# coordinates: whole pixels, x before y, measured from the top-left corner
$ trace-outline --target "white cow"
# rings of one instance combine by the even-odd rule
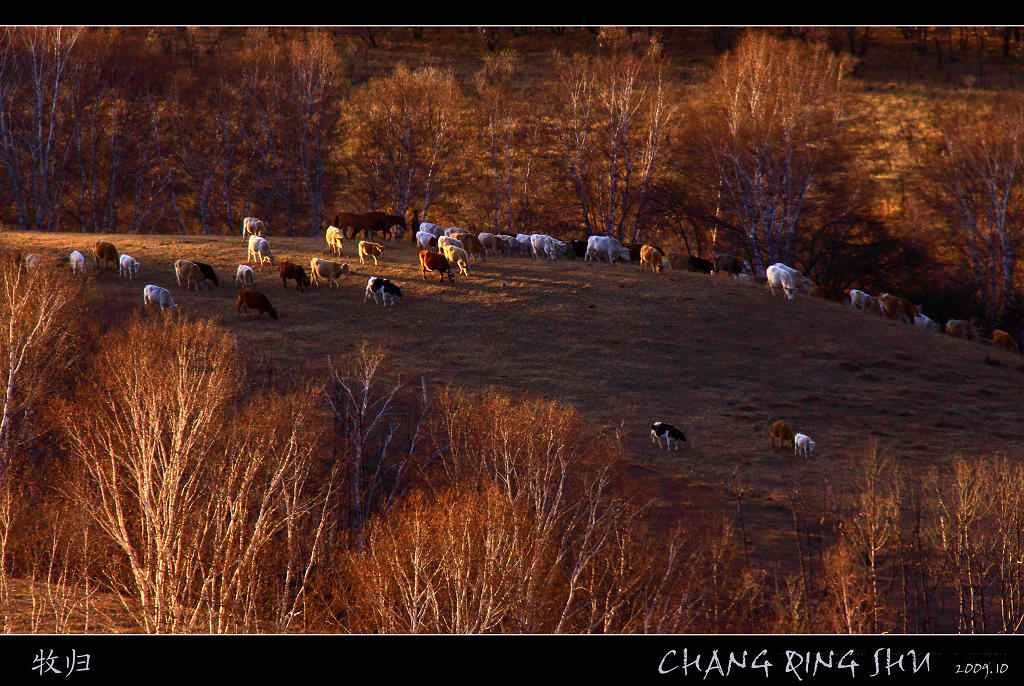
[[[811,280],[803,276],[799,271],[781,263],[775,263],[767,268],[766,273],[769,289],[774,294],[776,287],[781,288],[785,294],[787,299],[793,299],[793,293],[799,290],[809,292],[814,289]]]
[[[458,247],[465,250],[464,246],[460,240],[451,238],[447,236],[442,236],[438,238],[437,246],[442,253],[446,246]]]
[[[263,236],[265,229],[264,223],[256,217],[244,217],[243,222],[242,235],[243,239],[248,235]]]
[[[533,258],[537,258],[542,254],[546,255],[548,259],[553,260],[560,256],[566,255],[569,247],[566,243],[546,234],[533,234],[530,238]]]
[[[70,253],[70,265],[73,274],[80,272],[84,274],[86,270],[86,262],[83,254],[76,250]]]
[[[429,222],[420,222],[419,231],[430,233],[437,237],[445,235],[445,229],[439,225]]]
[[[794,437],[794,455],[801,455],[806,458],[812,453],[815,447],[814,441],[810,439],[810,437],[802,433],[797,433]]]
[[[429,250],[437,247],[438,236],[432,232],[420,230],[416,234],[416,240],[418,248],[421,249]]]
[[[585,261],[603,261],[614,262],[616,258],[621,260],[629,263],[629,250],[622,245],[617,239],[609,236],[591,235],[588,239],[586,252],[584,258]]]
[[[919,313],[914,318],[914,323],[915,325],[928,330],[936,331],[940,331],[939,325],[933,320],[927,316]]]
[[[121,254],[119,260],[119,277],[126,276],[133,280],[138,275],[140,267],[139,262],[131,256],[126,254]]]
[[[275,261],[269,243],[265,238],[254,235],[249,238],[247,262],[255,260],[262,265],[268,260],[273,267]]]
[[[150,284],[144,288],[144,305],[147,306],[151,303],[159,304],[162,311],[168,308],[177,308],[177,305],[174,303],[170,293],[167,289],[159,286]]]
[[[250,287],[254,286],[254,273],[251,267],[245,264],[241,264],[237,267],[235,280],[237,285],[239,284],[245,287]]]
[[[870,312],[877,311],[878,307],[877,299],[863,291],[856,289],[850,289],[849,294],[849,300],[851,308]]]
[[[340,229],[334,226],[330,226],[326,229],[325,238],[331,253],[340,256],[343,248],[343,235]]]

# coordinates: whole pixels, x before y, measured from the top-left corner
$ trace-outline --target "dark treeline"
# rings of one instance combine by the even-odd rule
[[[707,259],[717,252],[738,253],[758,269],[782,260],[836,290],[853,287],[904,294],[937,320],[972,317],[1018,334],[1021,312],[1019,251],[1024,108],[1013,93],[956,88],[918,102],[895,124],[880,127],[872,117],[883,96],[857,80],[866,56],[879,51],[879,31],[856,29],[601,29],[228,29],[160,28],[6,28],[0,38],[0,222],[27,230],[212,234],[238,232],[244,216],[261,217],[273,235],[313,235],[322,232],[338,212],[376,210],[495,233],[546,232],[565,238],[607,233],[622,240],[658,242]],[[1014,29],[903,29],[922,55],[937,55],[940,70],[991,51],[991,71],[1017,57]],[[709,68],[688,70],[665,49],[688,39],[714,46]],[[555,47],[539,56],[511,48],[511,36]],[[387,44],[406,57],[380,61]],[[973,83],[995,82],[982,70]]]

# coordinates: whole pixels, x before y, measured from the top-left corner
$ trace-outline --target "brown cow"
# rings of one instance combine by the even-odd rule
[[[887,316],[891,318],[897,318],[909,324],[913,324],[916,317],[920,315],[920,311],[918,307],[906,299],[887,293],[882,293],[878,298],[880,311]]]
[[[1009,351],[1016,352],[1018,351],[1018,346],[1011,335],[1003,330],[995,329],[992,333],[992,342]]]
[[[475,257],[479,256],[484,261],[486,261],[486,251],[484,246],[477,236],[466,231],[451,232],[450,237],[460,241],[468,255]]]
[[[287,288],[287,280],[292,279],[296,281],[298,290],[302,291],[311,284],[309,278],[301,265],[292,263],[287,260],[282,260],[280,267],[280,274],[284,287]]]
[[[641,271],[643,271],[645,265],[650,267],[655,274],[659,274],[662,270],[664,257],[660,250],[657,247],[645,244],[641,247],[640,254]]]
[[[272,307],[267,297],[263,294],[257,291],[242,289],[238,294],[238,303],[236,309],[236,317],[243,309],[248,315],[248,309],[256,309],[259,313],[260,320],[265,312],[270,314],[271,318],[275,320],[278,319],[277,310]]]
[[[365,264],[364,258],[368,256],[373,258],[375,266],[378,264],[378,256],[382,257],[382,253],[384,248],[383,244],[362,240],[358,244],[358,254],[360,264]]]
[[[785,442],[789,442],[791,446],[795,447],[794,442],[794,432],[788,423],[782,420],[778,420],[772,426],[770,439],[773,448],[782,448]],[[776,441],[778,441],[778,445],[776,447]]]
[[[427,271],[437,271],[439,274],[439,280],[443,282],[445,273],[447,273],[449,282],[454,282],[454,267],[450,261],[442,254],[426,250],[420,250],[419,255],[422,275],[422,279],[426,281],[426,275]]]
[[[119,254],[115,246],[109,242],[100,240],[94,244],[94,258],[97,269],[102,259],[103,263],[103,269],[106,269],[107,262],[111,263],[113,267],[119,267]]]
[[[745,264],[743,260],[738,257],[729,254],[721,253],[716,253],[714,257],[714,268],[716,272],[729,274],[734,276],[744,271]]]
[[[401,226],[404,231],[407,227],[404,217],[376,211],[362,213],[341,212],[336,215],[333,225],[344,230],[345,237],[354,238],[361,230],[368,241],[374,231],[382,233],[385,237],[391,239],[394,235],[391,228],[397,225]],[[398,237],[402,237],[399,232]]]
[[[965,320],[951,319],[946,322],[946,333],[954,337],[970,340],[974,338],[974,332],[970,322]]]

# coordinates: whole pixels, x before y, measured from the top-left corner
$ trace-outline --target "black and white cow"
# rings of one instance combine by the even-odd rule
[[[372,276],[368,279],[364,297],[364,302],[372,293],[375,303],[378,303],[378,293],[381,297],[380,302],[384,305],[390,304],[393,306],[395,297],[399,298],[403,297],[401,288],[386,278],[380,277]]]
[[[686,438],[682,431],[676,427],[668,423],[660,421],[656,421],[651,426],[651,441],[657,443],[659,447],[662,447],[662,439],[664,439],[666,449],[671,448],[678,449],[679,442],[686,442]]]

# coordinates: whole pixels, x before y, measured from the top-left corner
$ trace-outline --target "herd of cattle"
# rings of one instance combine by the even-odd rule
[[[475,233],[456,227],[445,228],[429,222],[420,222],[415,237],[422,279],[426,280],[428,272],[437,272],[440,280],[454,281],[457,273],[468,277],[472,260],[486,262],[488,255],[523,256],[549,260],[582,258],[586,262],[636,263],[658,275],[667,267],[709,275],[725,274],[744,281],[766,284],[772,294],[779,290],[790,300],[800,291],[844,303],[857,310],[874,313],[938,332],[941,326],[921,312],[921,307],[887,292],[874,297],[859,289],[849,289],[841,294],[815,284],[796,269],[778,262],[753,275],[749,262],[728,254],[717,254],[713,262],[691,255],[668,254],[658,245],[619,242],[614,237],[593,235],[586,240],[561,240],[546,234],[516,234]],[[349,264],[312,256],[308,275],[303,266],[285,259],[277,266],[262,220],[248,216],[243,220],[242,235],[248,245],[246,263],[238,265],[234,276],[238,290],[236,316],[253,310],[277,320],[278,314],[266,294],[256,290],[252,264],[276,266],[285,289],[291,279],[301,292],[312,285],[340,288],[340,278],[350,273]],[[376,267],[385,252],[385,244],[369,240],[376,230],[385,238],[400,238],[406,226],[403,217],[379,212],[361,213],[339,213],[324,234],[329,254],[341,257],[345,238],[356,238],[361,230],[367,239],[358,241],[356,252],[361,265],[372,259]],[[220,286],[214,267],[201,262],[179,259],[173,264],[177,285],[184,290],[207,290],[210,284]],[[111,242],[100,240],[92,248],[96,269],[117,268],[119,277],[136,280],[141,266],[133,256],[120,253]],[[797,455],[810,456],[815,444],[806,434],[796,433],[781,419],[773,425],[770,436],[773,448],[789,443]],[[368,277],[363,302],[372,296],[375,303],[394,306],[396,298],[402,298],[402,288],[386,278],[376,275]],[[660,420],[651,425],[651,440],[660,447],[676,448],[687,439],[680,429]],[[163,311],[177,308],[169,289],[150,283],[143,288],[144,306],[156,305]],[[984,339],[973,321],[950,319],[944,328],[952,337]],[[1007,332],[995,329],[990,341],[1015,352],[1020,347]],[[86,272],[86,257],[77,250],[70,253],[69,265],[73,274]],[[31,253],[23,259],[28,268],[40,265],[43,256]]]

